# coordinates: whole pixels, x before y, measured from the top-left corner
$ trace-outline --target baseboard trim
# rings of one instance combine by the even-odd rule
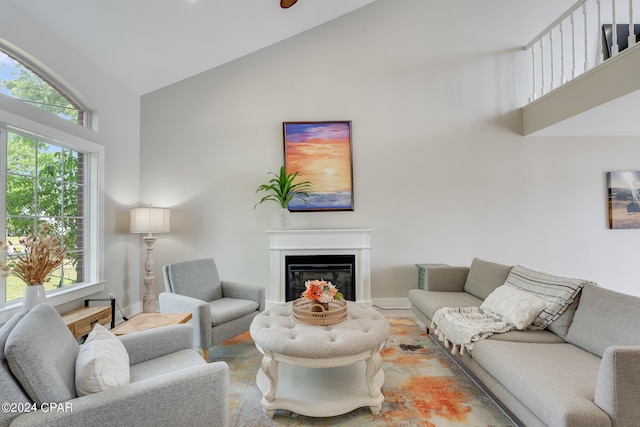
[[[373,298],[373,306],[383,309],[410,309],[411,306],[408,298]]]

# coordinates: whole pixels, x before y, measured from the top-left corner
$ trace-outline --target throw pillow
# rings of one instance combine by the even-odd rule
[[[127,351],[121,341],[112,333],[101,325],[97,324],[87,338],[84,344],[80,348],[76,361],[75,368],[76,375],[75,382],[77,395],[81,396],[128,384],[130,380],[129,359]]]
[[[535,330],[543,330],[558,318],[576,298],[585,284],[589,282],[583,280],[559,276],[544,272],[522,265],[515,265],[511,271],[505,283],[506,284],[533,295],[546,301],[547,305],[534,320],[531,328]]]
[[[507,321],[516,326],[517,329],[522,330],[529,326],[543,309],[547,306],[545,301],[529,293],[520,290],[508,285],[502,285],[495,289],[483,302],[480,307],[481,309],[488,310],[505,318]]]

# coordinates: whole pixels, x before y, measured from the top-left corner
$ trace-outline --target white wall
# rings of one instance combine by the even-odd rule
[[[139,203],[139,160],[140,98],[121,85],[49,33],[38,23],[32,21],[11,3],[5,2],[0,19],[0,37],[28,53],[50,68],[83,96],[86,101],[98,114],[98,129],[93,132],[80,132],[82,136],[105,147],[105,171],[104,224],[105,260],[102,276],[105,280],[105,290],[101,296],[107,296],[109,292],[114,292],[121,306],[138,305],[141,298],[140,287],[139,237],[128,233],[128,208]],[[62,123],[62,129],[69,131],[68,123]],[[62,312],[70,308],[58,307]]]
[[[415,263],[438,262],[467,266],[474,256],[507,264],[523,263],[537,268],[598,281],[601,286],[640,295],[633,278],[640,250],[636,242],[640,231],[607,230],[606,170],[636,169],[640,148],[635,138],[521,137],[521,107],[526,96],[520,89],[521,47],[547,24],[533,25],[529,18],[539,12],[540,3],[508,0],[472,1],[379,0],[369,6],[269,48],[144,96],[141,115],[141,189],[143,202],[173,208],[172,234],[160,236],[156,245],[156,290],[162,291],[161,265],[181,259],[210,256],[216,259],[223,278],[261,284],[269,280],[266,230],[276,225],[276,206],[252,208],[259,198],[254,189],[283,162],[282,121],[352,120],[355,204],[354,212],[293,213],[293,228],[373,228],[372,291],[374,299],[404,298],[417,282]]]

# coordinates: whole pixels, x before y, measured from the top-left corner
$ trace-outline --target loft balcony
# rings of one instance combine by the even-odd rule
[[[530,63],[527,79],[530,85],[529,101],[523,108],[523,135],[640,135],[640,120],[632,116],[640,102],[640,0],[580,0],[525,46]]]

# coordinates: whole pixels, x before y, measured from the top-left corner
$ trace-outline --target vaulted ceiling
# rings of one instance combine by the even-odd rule
[[[49,0],[8,0],[54,34],[63,42],[105,70],[137,94],[142,95],[238,58],[348,13],[375,0],[300,0],[291,8],[282,10],[278,0]]]

